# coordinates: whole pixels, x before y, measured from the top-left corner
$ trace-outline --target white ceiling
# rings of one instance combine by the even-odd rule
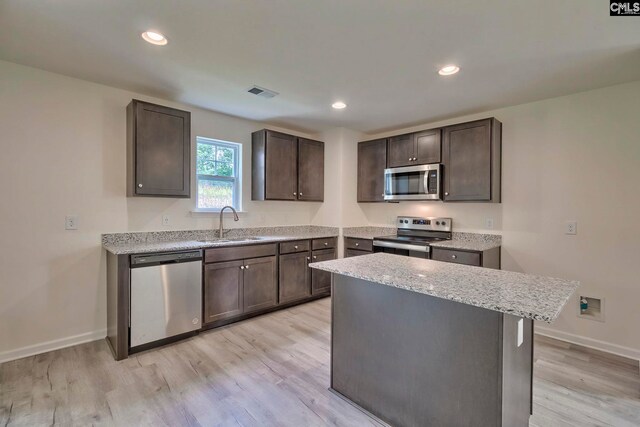
[[[336,125],[371,132],[572,93],[593,88],[640,79],[640,17],[609,17],[608,3],[600,0],[464,0],[460,1],[424,0],[173,0],[0,0],[0,58],[68,75],[231,114],[307,131],[320,131]],[[170,40],[166,47],[150,46],[139,37],[146,28],[163,32]],[[263,99],[245,92],[253,83],[281,93],[274,99]],[[436,73],[439,67],[452,62],[462,67],[459,74],[445,79]],[[349,104],[346,110],[331,110],[331,103],[339,99]]]

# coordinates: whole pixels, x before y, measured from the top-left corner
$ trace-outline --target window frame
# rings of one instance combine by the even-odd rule
[[[199,180],[218,181],[232,182],[232,192],[233,198],[232,205],[236,211],[240,212],[242,208],[242,164],[241,160],[242,156],[242,144],[234,142],[199,136],[196,137],[195,162],[195,171],[196,191],[195,210],[198,212],[220,212],[221,208],[208,208],[199,206]],[[207,144],[230,149],[234,151],[234,157],[233,164],[234,176],[226,176],[202,174],[198,173],[198,144]]]

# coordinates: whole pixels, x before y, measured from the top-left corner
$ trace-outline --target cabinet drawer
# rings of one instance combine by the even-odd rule
[[[335,247],[335,237],[330,237],[332,238],[314,239],[312,242],[312,249],[315,250],[326,249]]]
[[[296,241],[284,242],[280,243],[280,253],[283,254],[301,252],[305,252],[310,250],[310,240],[300,240]]]
[[[346,249],[345,252],[345,258],[350,257],[365,255],[369,255],[373,252],[361,251],[363,250]]]
[[[477,252],[469,252],[432,247],[431,259],[435,260],[455,263],[476,266],[481,266],[481,254]]]
[[[260,245],[251,245],[243,246],[227,247],[208,249],[205,250],[205,263],[236,260],[242,259],[263,257],[276,255],[276,244],[264,244]]]
[[[373,252],[373,245],[372,240],[366,239],[350,238],[346,237],[345,240],[345,248]]]

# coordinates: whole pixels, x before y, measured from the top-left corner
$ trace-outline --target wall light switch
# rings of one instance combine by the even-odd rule
[[[163,215],[162,218],[162,225],[166,226],[170,225],[170,219],[169,215]]]
[[[567,221],[565,225],[565,234],[570,235],[576,235],[577,233],[577,221]]]
[[[65,229],[68,230],[77,230],[78,228],[78,216],[76,215],[70,215],[65,217]]]
[[[487,218],[486,217],[485,222],[486,229],[493,229],[494,227],[494,219],[492,218]]]

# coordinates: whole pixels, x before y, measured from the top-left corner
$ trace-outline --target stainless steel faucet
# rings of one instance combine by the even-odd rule
[[[239,218],[235,209],[231,206],[224,206],[220,211],[219,233],[219,238],[223,238],[223,214],[224,210],[229,209],[233,210],[234,217],[234,221],[239,221]]]

